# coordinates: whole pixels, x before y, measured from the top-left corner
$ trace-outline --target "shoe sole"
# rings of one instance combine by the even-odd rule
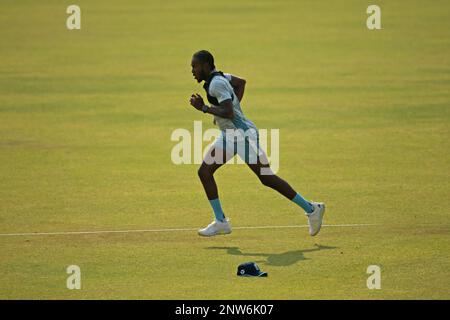
[[[314,234],[311,234],[311,236],[315,236],[316,235],[320,232],[323,220],[323,219],[325,212],[325,208],[326,210],[325,204],[322,205],[323,209],[321,212],[320,221],[320,223],[318,229]]]
[[[202,234],[199,232],[198,233],[199,236],[206,237],[211,237],[220,235],[224,235],[231,234],[232,231],[231,230],[228,232],[223,231],[213,234],[210,235]]]

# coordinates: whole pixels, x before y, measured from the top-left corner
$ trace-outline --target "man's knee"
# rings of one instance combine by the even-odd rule
[[[269,175],[258,175],[259,179],[264,186],[269,187],[273,187],[274,182],[273,180],[273,176]]]
[[[213,174],[213,173],[207,166],[203,165],[198,169],[198,175],[200,179],[206,179],[212,176]]]

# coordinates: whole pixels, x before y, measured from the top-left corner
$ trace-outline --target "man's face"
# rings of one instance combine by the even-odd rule
[[[205,70],[207,66],[208,65],[199,61],[194,57],[193,57],[191,62],[192,72],[192,73],[194,77],[197,81],[199,83],[204,80],[206,80],[207,75]]]

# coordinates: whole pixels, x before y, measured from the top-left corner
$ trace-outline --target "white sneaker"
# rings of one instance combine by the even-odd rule
[[[218,235],[230,234],[232,230],[231,229],[231,225],[228,218],[226,218],[224,222],[217,220],[214,221],[205,228],[203,229],[198,230],[198,234],[201,236],[205,236],[206,237]]]
[[[314,208],[313,212],[307,215],[308,219],[309,227],[309,232],[311,236],[314,236],[318,234],[321,228],[323,218],[325,211],[325,207],[324,203],[312,202],[311,203]]]

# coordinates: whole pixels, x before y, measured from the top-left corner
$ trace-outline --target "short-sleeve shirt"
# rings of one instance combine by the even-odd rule
[[[217,124],[221,130],[232,129],[243,129],[244,131],[250,129],[257,129],[253,122],[247,119],[244,115],[241,108],[239,100],[234,93],[234,90],[230,83],[231,79],[231,74],[224,73],[224,77],[220,76],[215,76],[212,80],[209,86],[209,94],[217,99],[219,103],[221,103],[226,100],[231,100],[233,107],[234,115],[234,119],[228,119],[214,116]]]

